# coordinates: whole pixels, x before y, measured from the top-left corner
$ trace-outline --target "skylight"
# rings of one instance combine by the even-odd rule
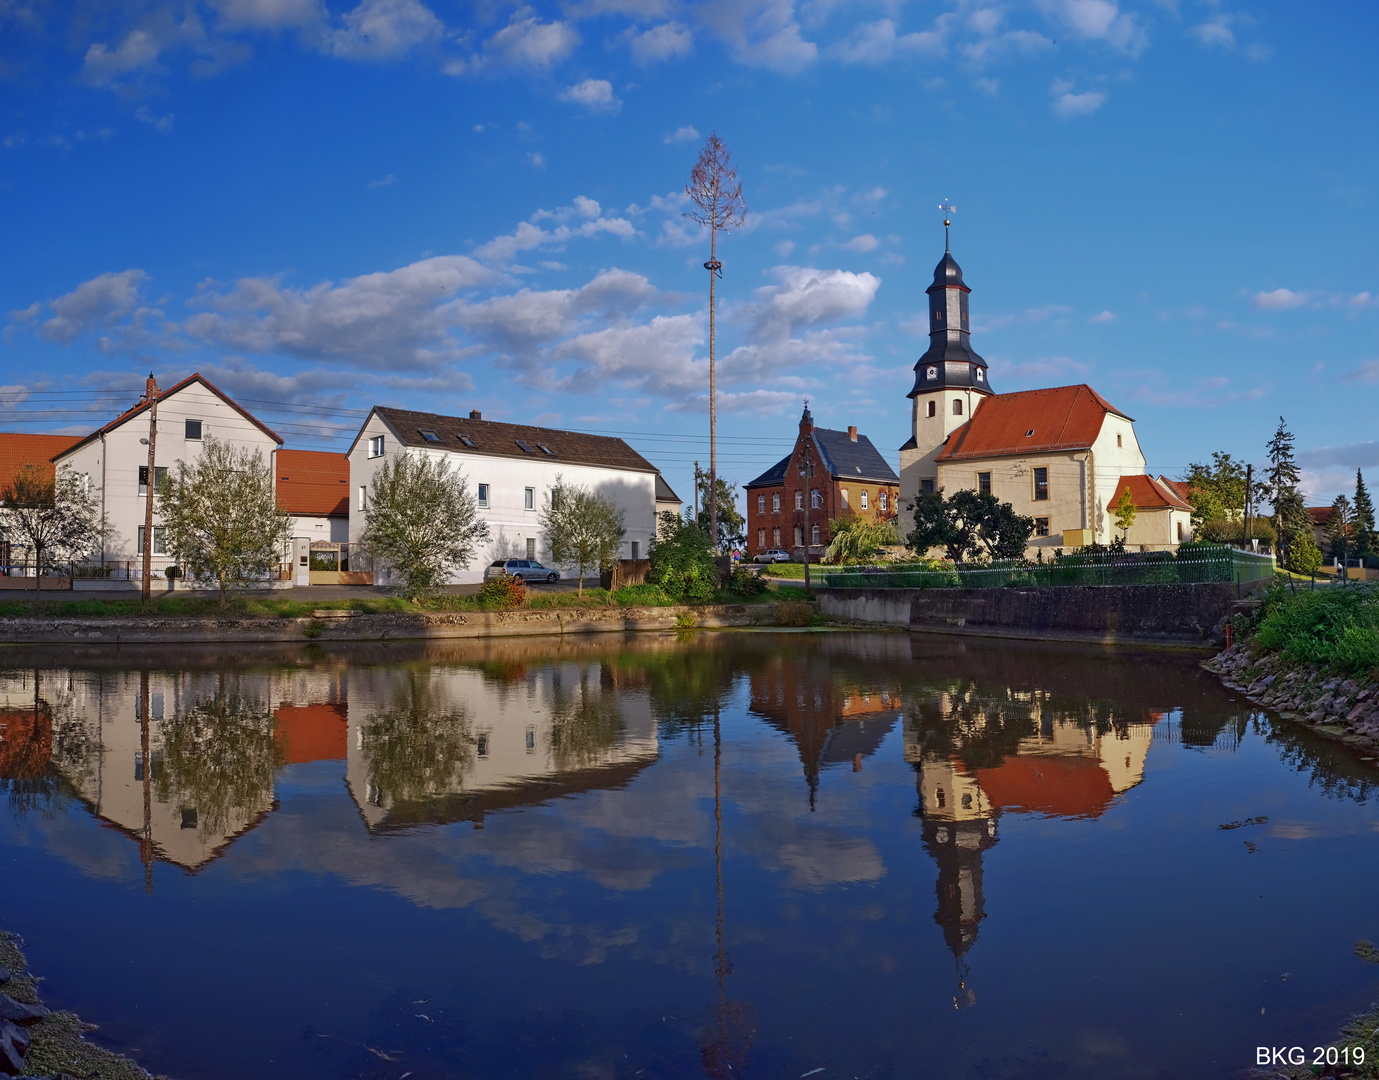
[[[431,429],[418,429],[422,437],[429,442],[441,442],[440,438],[436,431]]]
[[[1034,429],[1030,429],[1025,433],[1025,437],[1032,437],[1034,433]]]
[[[518,439],[514,441],[525,453],[532,454],[536,452],[531,445],[524,440]]]
[[[546,454],[550,456],[555,456],[554,451],[545,443],[538,443],[539,448]]]
[[[475,448],[476,444],[472,438],[464,434],[461,434],[457,436],[464,445],[471,448]]]

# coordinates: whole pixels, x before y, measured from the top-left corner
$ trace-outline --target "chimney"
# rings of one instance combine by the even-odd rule
[[[482,420],[482,415],[480,411],[476,409],[471,411],[469,415],[469,419],[474,420]]]
[[[146,388],[145,401],[150,401],[159,395],[159,389],[152,371],[150,371],[149,376],[146,382]]]
[[[850,441],[856,443],[858,438],[857,431],[857,426],[848,426],[848,433]]]

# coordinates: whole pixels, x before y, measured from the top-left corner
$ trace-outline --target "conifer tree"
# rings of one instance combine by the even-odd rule
[[[1284,564],[1288,566],[1288,553],[1291,542],[1301,532],[1310,528],[1299,484],[1301,475],[1294,456],[1294,435],[1288,430],[1284,418],[1280,415],[1278,428],[1266,447],[1270,464],[1265,483],[1267,494],[1274,506],[1274,522],[1278,545]]]
[[[1357,468],[1356,485],[1353,509],[1354,519],[1354,553],[1359,556],[1374,555],[1379,544],[1379,538],[1375,534],[1375,512],[1373,503],[1364,483],[1361,470]]]

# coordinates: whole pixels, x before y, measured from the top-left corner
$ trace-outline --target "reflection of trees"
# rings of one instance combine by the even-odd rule
[[[1374,769],[1357,759],[1354,751],[1345,745],[1319,735],[1299,725],[1285,721],[1274,721],[1266,727],[1261,718],[1255,720],[1255,730],[1278,748],[1281,761],[1302,773],[1310,773],[1310,781],[1330,797],[1351,799],[1362,804],[1373,796],[1377,788]]]
[[[734,678],[744,668],[744,656],[726,649],[700,648],[692,646],[679,650],[647,654],[629,654],[610,658],[620,674],[644,679],[648,688],[653,709],[664,739],[699,731],[708,717],[721,709],[731,690]]]
[[[362,746],[371,800],[378,804],[421,801],[454,789],[475,763],[474,741],[468,717],[463,710],[439,702],[433,686],[422,672],[408,672],[407,681],[400,687],[391,706],[366,718],[361,726]]]
[[[557,680],[553,687],[550,736],[553,764],[558,771],[571,771],[603,763],[607,750],[617,744],[624,732],[624,722],[616,693],[590,685],[589,667],[581,667],[579,682],[573,687],[567,687]]]
[[[0,788],[10,809],[18,818],[35,811],[50,816],[65,807],[73,795],[62,774],[82,780],[95,773],[100,752],[99,732],[72,709],[71,672],[46,673],[34,669],[34,699],[31,709],[9,711],[4,727],[7,744],[0,749]]]
[[[213,698],[195,703],[175,717],[162,721],[163,753],[161,770],[153,768],[159,802],[176,804],[193,813],[201,836],[217,836],[237,831],[249,813],[265,807],[271,802],[276,751],[271,709],[262,702],[222,685]]]

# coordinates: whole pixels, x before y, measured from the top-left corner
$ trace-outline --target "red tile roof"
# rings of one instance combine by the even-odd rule
[[[1191,485],[1189,482],[1180,480],[1173,480],[1161,475],[1157,479],[1159,483],[1167,487],[1185,502],[1191,503],[1189,497],[1191,490]]]
[[[1328,523],[1332,509],[1331,505],[1322,507],[1307,507],[1306,511],[1314,525],[1324,526]]]
[[[1006,757],[1000,766],[975,769],[973,775],[994,807],[1019,812],[1036,812],[1052,816],[1082,818],[1098,818],[1110,806],[1115,796],[1109,775],[1098,760],[1090,758],[1040,755],[1028,757]]]
[[[1138,509],[1156,509],[1165,508],[1191,510],[1192,506],[1166,485],[1147,475],[1135,474],[1123,476],[1119,479],[1109,505],[1114,505],[1124,491],[1129,490],[1133,502]]]
[[[984,399],[967,422],[952,433],[937,460],[944,461],[1084,449],[1090,448],[1100,432],[1105,415],[1111,412],[1128,420],[1132,419],[1113,406],[1086,384],[996,395]]]
[[[342,453],[280,449],[276,456],[277,491],[283,509],[290,514],[301,516],[349,516],[349,465],[347,456]]]
[[[348,720],[344,704],[324,703],[307,705],[281,705],[274,711],[274,735],[279,761],[283,764],[295,764],[326,760],[345,760],[347,756],[347,740]]]
[[[0,433],[0,486],[8,485],[25,463],[34,465],[43,479],[52,479],[55,474],[55,467],[50,460],[81,440],[79,436],[54,435],[19,433]]]

